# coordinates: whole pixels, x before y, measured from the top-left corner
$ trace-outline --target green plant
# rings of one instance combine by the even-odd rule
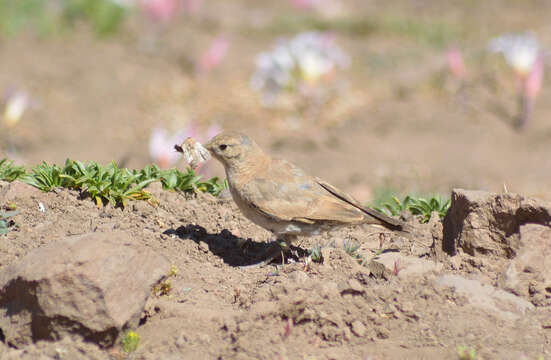
[[[374,209],[380,212],[386,213],[392,216],[400,216],[404,211],[408,211],[414,215],[422,215],[421,222],[424,223],[429,222],[431,214],[435,211],[439,213],[440,218],[443,218],[447,212],[450,206],[450,199],[444,200],[438,195],[431,196],[430,198],[416,197],[408,195],[401,201],[396,196],[392,196],[388,201],[379,201],[374,207]]]
[[[13,221],[8,220],[8,217],[9,218],[18,214],[19,214],[19,211],[3,211],[5,212],[0,212],[0,235],[4,235],[8,233],[9,232],[9,228],[15,224]]]
[[[91,25],[92,29],[99,35],[110,35],[116,33],[120,28],[129,9],[112,0],[18,0],[0,0],[0,32],[5,35],[11,35],[23,30],[27,31],[31,30],[41,35],[55,33],[71,27],[78,22],[85,22]]]
[[[259,30],[270,33],[293,33],[312,30],[337,32],[353,36],[369,36],[374,34],[395,35],[439,48],[461,35],[453,25],[436,19],[424,19],[378,14],[374,16],[347,16],[328,19],[310,15],[298,15],[294,13],[274,17],[272,21]],[[250,31],[247,27],[244,31]]]
[[[357,250],[359,249],[360,245],[359,243],[349,240],[345,240],[347,241],[344,241],[343,245],[345,252],[351,256],[356,256],[357,254]]]
[[[171,265],[170,270],[168,276],[171,277],[175,277],[178,273],[179,270],[178,269],[175,265]]]
[[[322,262],[322,251],[321,253],[322,248],[319,244],[315,244],[313,248],[309,250],[309,254],[313,262],[318,262],[318,263]]]
[[[374,209],[380,212],[387,213],[393,216],[399,216],[404,211],[408,210],[408,206],[412,199],[410,196],[406,196],[402,202],[395,196],[391,196],[391,200],[383,203],[379,206],[375,206]]]
[[[149,165],[140,170],[131,170],[124,168],[119,168],[114,161],[104,166],[93,161],[85,163],[78,161],[67,159],[64,166],[50,165],[45,162],[33,168],[27,174],[24,166],[14,166],[12,162],[2,158],[0,162],[0,179],[11,181],[18,179],[45,192],[51,191],[60,187],[77,190],[94,200],[99,207],[108,203],[112,205],[125,207],[130,200],[146,200],[153,204],[157,201],[144,189],[151,183],[160,181],[164,189],[173,191],[196,192],[208,192],[216,197],[227,185],[227,181],[221,182],[215,177],[205,181],[201,181],[201,176],[197,176],[192,169],[188,168],[184,174],[176,169],[162,170],[155,165]]]
[[[457,347],[458,355],[458,356],[460,360],[475,360],[476,356],[475,349],[471,347],[469,348],[466,346],[461,345]]]
[[[128,331],[122,339],[121,342],[123,351],[128,354],[133,352],[137,349],[139,342],[139,336],[136,332],[132,331]]]
[[[0,29],[3,34],[14,34],[22,29],[32,27],[41,32],[45,31],[52,26],[51,20],[46,13],[47,8],[45,0],[20,0],[16,1],[10,0],[0,0]]]
[[[48,165],[45,161],[43,163],[32,168],[31,173],[26,176],[22,178],[22,181],[28,184],[36,187],[44,192],[48,192],[54,190],[55,188],[62,187],[63,183],[63,179],[60,175],[62,174],[62,170],[59,166],[55,165]]]
[[[161,296],[170,295],[173,289],[172,283],[167,279],[165,279],[158,284],[154,286],[153,291],[156,296]]]
[[[67,23],[71,25],[80,19],[85,20],[91,23],[95,31],[100,35],[108,35],[116,32],[120,27],[125,16],[125,8],[110,0],[73,0],[69,1],[65,1],[65,6],[63,10],[63,18]]]
[[[10,161],[5,158],[0,159],[0,180],[11,182],[24,176],[26,172],[25,166],[17,166],[13,164],[13,161]]]
[[[358,253],[358,250],[360,246],[360,244],[351,240],[347,240],[343,242],[343,247],[346,253],[355,259],[358,263],[362,264],[362,265],[366,263],[365,259]]]
[[[218,178],[214,177],[204,182],[200,181],[202,177],[196,175],[192,169],[188,168],[184,174],[176,169],[162,170],[151,168],[144,169],[146,173],[157,174],[161,182],[164,189],[177,191],[192,192],[200,191],[209,193],[216,196],[225,188],[227,188],[227,182],[220,183]]]
[[[415,199],[411,199],[409,205],[408,203],[408,208],[411,213],[415,215],[422,215],[421,223],[425,223],[429,221],[432,213],[434,211],[438,212],[440,218],[443,218],[446,214],[450,206],[450,198],[444,201],[440,196],[436,195],[429,199],[421,198]]]

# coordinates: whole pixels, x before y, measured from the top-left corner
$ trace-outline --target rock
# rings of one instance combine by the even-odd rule
[[[353,322],[352,321],[351,328],[352,331],[356,336],[361,337],[365,336],[367,330],[365,326],[361,321],[357,320]]]
[[[454,255],[458,248],[473,256],[482,255],[491,255],[510,258],[514,257],[519,248],[519,229],[521,225],[532,223],[550,226],[551,222],[551,204],[542,200],[533,199],[510,193],[497,194],[480,191],[471,191],[456,189],[452,192],[450,208],[444,220],[444,229],[443,248],[449,255]]]
[[[431,260],[426,260],[415,257],[406,256],[397,252],[386,252],[388,253],[383,253],[377,256],[377,261],[385,266],[388,272],[399,277],[415,275],[422,275],[431,271],[438,271],[442,270],[443,266],[441,263],[437,263]]]
[[[505,320],[515,321],[528,310],[534,309],[534,306],[529,302],[521,298],[503,290],[487,285],[475,280],[467,279],[457,275],[446,274],[436,279],[436,283],[441,286],[453,287],[457,293],[465,295],[471,305],[482,309],[491,311]]]
[[[533,302],[539,305],[548,305],[546,302],[547,296],[551,295],[551,229],[545,226],[534,224],[527,224],[520,227],[520,247],[515,258],[511,261],[500,279],[500,283],[503,288],[521,296],[531,297]]]
[[[5,267],[0,273],[0,328],[7,343],[16,347],[40,340],[57,340],[66,335],[77,335],[85,340],[106,347],[114,343],[122,329],[136,327],[152,287],[169,272],[169,264],[165,258],[142,247],[131,245],[127,234],[120,232],[107,233],[94,233],[70,237],[34,250],[17,262]]]
[[[365,289],[364,288],[358,280],[354,279],[350,279],[345,283],[341,283],[339,287],[341,294],[346,294],[359,295],[365,293]]]
[[[388,270],[385,266],[385,265],[375,260],[371,260],[367,265],[368,268],[371,276],[377,279],[382,279],[389,280],[392,275],[391,271]]]
[[[365,291],[364,287],[362,285],[358,280],[354,279],[349,279],[348,281],[348,285],[351,290],[355,292],[361,293]]]

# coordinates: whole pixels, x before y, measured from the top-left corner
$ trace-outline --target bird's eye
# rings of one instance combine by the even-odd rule
[[[221,144],[223,145],[219,145],[219,149],[223,151],[224,150],[228,147],[227,146],[226,144]]]

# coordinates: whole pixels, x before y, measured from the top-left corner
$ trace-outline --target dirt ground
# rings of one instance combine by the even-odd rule
[[[0,266],[5,266],[36,248],[70,235],[117,230],[128,232],[136,244],[142,244],[163,255],[180,270],[172,282],[173,290],[169,296],[151,296],[139,326],[140,345],[129,359],[406,359],[458,358],[458,346],[474,347],[478,359],[534,359],[551,356],[550,306],[519,308],[506,301],[480,306],[476,294],[468,295],[442,283],[447,274],[460,275],[494,287],[497,273],[503,270],[504,259],[485,261],[464,255],[436,258],[433,249],[433,229],[439,222],[416,226],[416,236],[411,239],[389,236],[384,239],[384,254],[399,254],[424,260],[431,268],[418,273],[409,272],[413,265],[399,265],[398,277],[390,270],[375,278],[369,268],[360,265],[342,249],[346,241],[360,242],[359,255],[372,260],[380,247],[378,229],[352,228],[301,240],[296,244],[299,255],[317,244],[323,246],[323,263],[305,263],[305,257],[282,267],[274,265],[262,268],[243,269],[264,246],[269,234],[243,218],[231,200],[190,197],[153,188],[153,194],[161,201],[158,208],[137,201],[124,210],[107,207],[98,209],[92,201],[78,199],[77,193],[66,190],[45,194],[23,187],[13,199],[22,213],[14,218],[19,227],[1,240]],[[101,350],[93,345],[64,339],[55,343],[41,342],[20,350],[1,348],[8,359],[31,359],[40,354],[53,358],[116,359],[121,349]],[[46,210],[41,213],[38,203],[42,203]]]
[[[129,167],[139,168],[149,163],[148,139],[155,126],[182,126],[193,120],[204,128],[211,124],[246,132],[271,154],[286,158],[367,202],[383,188],[406,194],[414,192],[447,194],[455,187],[502,192],[504,185],[510,191],[551,200],[551,121],[551,92],[545,82],[528,127],[520,133],[510,125],[516,109],[515,84],[511,71],[484,51],[488,40],[504,32],[535,30],[543,46],[550,44],[549,1],[467,1],[444,5],[438,1],[343,1],[345,19],[385,19],[383,25],[361,23],[365,28],[335,31],[336,40],[352,59],[351,65],[339,75],[343,83],[340,96],[300,114],[296,110],[263,108],[249,85],[255,54],[266,50],[275,39],[295,33],[283,19],[294,14],[284,3],[253,0],[208,0],[199,14],[183,18],[163,30],[155,48],[146,50],[140,45],[147,28],[130,21],[121,34],[110,38],[97,38],[84,26],[51,38],[25,33],[0,39],[0,90],[13,86],[28,90],[34,104],[16,127],[0,135],[4,155],[29,166],[43,161],[61,163],[68,157],[77,160],[122,161]],[[550,307],[537,307],[515,317],[472,305],[467,296],[437,283],[443,274],[456,273],[494,286],[501,261],[482,263],[461,255],[455,261],[434,258],[430,225],[419,225],[420,237],[410,244],[398,239],[386,239],[386,247],[442,266],[418,276],[386,276],[376,280],[338,245],[348,240],[358,241],[361,255],[372,259],[380,244],[374,229],[353,228],[303,240],[295,245],[305,251],[317,244],[329,245],[324,263],[305,266],[302,260],[284,267],[240,270],[263,245],[269,234],[243,218],[231,200],[200,199],[154,190],[161,203],[157,209],[143,202],[131,203],[126,209],[102,208],[68,190],[51,193],[23,193],[15,200],[22,213],[15,218],[19,228],[0,240],[0,268],[22,257],[32,249],[72,234],[119,229],[132,233],[134,242],[144,244],[167,257],[179,270],[171,296],[151,299],[138,331],[142,342],[132,359],[428,359],[457,357],[457,345],[473,346],[481,359],[535,359],[539,356],[551,357]],[[103,351],[93,345],[68,341],[59,343],[38,343],[23,351],[1,347],[15,358],[37,358],[40,353],[56,358],[59,349],[76,358],[117,358],[117,350]],[[218,35],[228,36],[232,43],[226,60],[209,75],[196,76],[192,64]],[[446,49],[455,44],[464,51],[468,72],[463,86],[446,74]],[[294,26],[307,31],[306,15],[299,15]],[[391,24],[411,21],[410,32]],[[223,174],[219,165],[212,165],[210,174]],[[46,212],[39,211],[38,202],[45,204]]]

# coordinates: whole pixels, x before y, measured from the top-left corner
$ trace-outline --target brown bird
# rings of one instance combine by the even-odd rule
[[[298,236],[314,235],[339,226],[362,224],[370,224],[381,225],[391,230],[405,231],[405,224],[399,220],[362,206],[351,196],[322,180],[308,175],[301,169],[285,160],[272,158],[263,152],[261,148],[247,136],[238,132],[222,132],[211,139],[205,146],[213,156],[223,164],[232,197],[245,217],[274,234],[279,245],[287,246]],[[267,264],[279,255],[281,248],[277,245],[271,251],[266,260],[259,264]]]

